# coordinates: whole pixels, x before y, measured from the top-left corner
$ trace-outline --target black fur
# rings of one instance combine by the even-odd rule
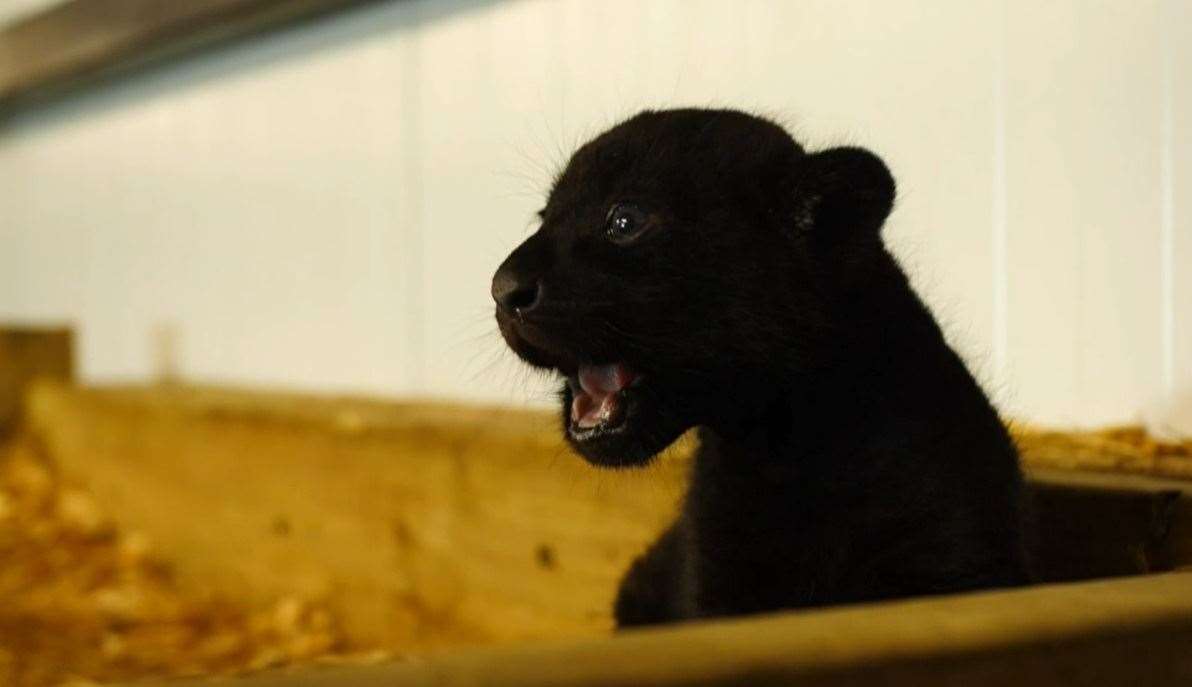
[[[675,524],[629,569],[614,606],[619,626],[1023,584],[1026,580],[1020,511],[1021,482],[1016,451],[995,411],[883,245],[879,232],[894,202],[894,180],[876,155],[852,147],[807,154],[779,125],[741,112],[691,109],[643,112],[602,134],[576,152],[550,192],[539,229],[504,262],[493,281],[499,326],[509,345],[526,361],[573,379],[582,365],[621,362],[642,375],[623,395],[624,424],[581,441],[569,429],[570,386],[562,387],[564,432],[578,453],[597,465],[625,466],[645,463],[689,428],[698,428],[700,441],[688,494]],[[629,242],[611,240],[606,221],[611,205],[630,202],[646,216],[647,229]]]

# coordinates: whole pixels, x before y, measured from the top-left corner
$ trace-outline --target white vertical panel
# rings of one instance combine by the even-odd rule
[[[869,147],[887,160],[898,183],[898,200],[884,235],[952,339],[984,382],[998,384],[989,369],[992,341],[992,224],[994,140],[994,58],[998,7],[992,2],[948,3],[902,0],[880,3],[799,2],[795,3],[748,2],[744,39],[737,44],[751,46],[740,78],[748,85],[740,101],[786,120],[812,149],[850,143]]]
[[[279,62],[230,79],[221,79],[194,96],[215,103],[204,119],[208,163],[194,182],[209,195],[196,201],[196,208],[215,208],[217,212],[197,214],[191,231],[201,238],[192,265],[196,278],[230,277],[205,286],[189,302],[200,328],[220,333],[205,346],[185,349],[190,363],[208,377],[230,372],[237,379],[375,391],[399,389],[406,384],[409,322],[400,298],[407,285],[402,205],[409,202],[401,163],[404,110],[402,71],[391,68],[396,45],[361,41],[317,53],[312,59]]]
[[[665,94],[667,86],[671,86],[671,96],[660,100],[661,106],[689,105],[707,107],[727,107],[749,109],[754,107],[751,96],[761,89],[773,88],[776,84],[767,81],[766,75],[750,69],[752,56],[777,47],[767,42],[751,42],[747,31],[751,20],[760,11],[780,10],[780,3],[766,2],[725,3],[714,0],[688,0],[675,6],[667,4],[667,15],[654,17],[653,27],[660,29],[668,22],[676,25],[681,31],[677,46],[662,42],[655,50],[674,49],[677,60],[673,61],[662,55],[656,56],[663,68],[654,73],[651,93]],[[639,39],[648,46],[651,42],[651,31]]]
[[[0,260],[0,317],[12,321],[39,323],[68,323],[77,311],[84,289],[78,278],[83,269],[82,235],[76,220],[86,217],[84,210],[73,196],[62,194],[56,169],[48,157],[78,152],[47,136],[34,136],[10,139],[0,136],[0,156],[8,162],[0,166]],[[91,166],[84,153],[75,163],[79,168]]]
[[[545,386],[511,357],[497,333],[489,290],[491,276],[499,263],[528,233],[549,176],[542,171],[553,145],[548,114],[558,109],[557,93],[551,86],[550,37],[555,30],[552,3],[537,1],[510,3],[456,14],[425,25],[419,35],[419,56],[423,71],[420,117],[423,136],[423,224],[427,364],[424,391],[434,395],[490,398],[511,402],[546,401],[550,395]]]
[[[564,139],[568,149],[572,148],[611,125],[642,108],[657,103],[658,99],[649,96],[648,81],[657,47],[672,46],[673,32],[664,32],[656,35],[647,31],[647,20],[650,3],[631,0],[611,0],[607,2],[589,2],[585,0],[563,0],[558,29],[561,33],[561,58],[557,64],[560,74],[566,117]],[[680,27],[691,26],[685,22],[675,22],[673,15],[671,21]]]
[[[400,76],[388,46],[365,34],[348,44],[320,43],[361,18],[348,16],[314,33],[296,34],[283,43],[265,42],[179,67],[49,111],[48,121],[30,118],[14,130],[27,145],[22,161],[9,160],[6,173],[31,174],[33,196],[20,233],[65,256],[42,261],[25,284],[44,294],[37,280],[69,282],[81,293],[74,309],[82,328],[82,373],[90,380],[151,374],[151,336],[163,324],[177,332],[182,373],[201,379],[364,391],[402,391],[407,357],[401,231],[397,221],[404,187],[397,143],[403,119]],[[70,262],[71,251],[81,252],[85,265]]]
[[[1045,3],[1010,0],[1008,12],[1007,102],[1010,348],[1017,412],[1045,422],[1088,424],[1123,419],[1146,403],[1160,388],[1160,256],[1159,59],[1157,2],[1086,3],[1079,0]]]
[[[1163,201],[1170,218],[1170,295],[1172,388],[1179,394],[1192,394],[1192,3],[1182,0],[1165,0],[1163,23],[1167,62],[1165,71],[1169,105],[1167,151],[1170,167],[1167,194]]]
[[[1011,387],[1009,383],[1009,280],[1007,180],[1007,62],[1008,46],[1006,9],[1004,0],[995,0],[990,28],[993,38],[991,73],[992,103],[991,180],[990,265],[991,287],[990,302],[991,309],[990,328],[990,366],[988,374],[992,384],[993,399],[998,408],[1004,412],[1011,404]]]

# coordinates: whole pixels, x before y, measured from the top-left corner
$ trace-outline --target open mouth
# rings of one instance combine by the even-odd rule
[[[583,358],[531,323],[512,319],[498,312],[498,322],[509,345],[522,360],[536,368],[554,370],[566,380],[561,393],[564,433],[571,447],[588,462],[601,467],[626,468],[647,464],[660,451],[680,436],[689,425],[681,414],[666,411],[655,386],[658,381],[652,372],[648,374],[621,362],[582,363]]]
[[[574,376],[567,379],[571,395],[568,430],[573,440],[584,441],[625,430],[629,413],[629,395],[641,376],[622,363],[611,363],[600,365],[581,365]]]

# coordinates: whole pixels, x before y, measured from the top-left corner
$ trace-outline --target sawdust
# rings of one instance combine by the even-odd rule
[[[347,651],[330,612],[311,599],[283,598],[268,608],[243,608],[216,598],[188,598],[173,584],[169,565],[155,557],[152,544],[142,535],[116,528],[86,490],[63,481],[28,442],[17,441],[0,448],[0,686],[37,687],[162,677],[226,674],[311,661]]]
[[[1033,467],[1139,475],[1184,480],[1192,479],[1192,442],[1165,441],[1150,435],[1141,425],[1126,425],[1086,431],[1066,431],[1036,428],[1028,425],[1011,424],[1011,428],[1021,453],[1024,465]]]

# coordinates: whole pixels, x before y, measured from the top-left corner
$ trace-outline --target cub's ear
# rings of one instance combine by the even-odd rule
[[[840,147],[820,152],[804,158],[795,188],[796,220],[801,233],[808,233],[819,239],[833,241],[877,233],[892,209],[895,196],[895,182],[884,162],[871,152],[860,148]]]

